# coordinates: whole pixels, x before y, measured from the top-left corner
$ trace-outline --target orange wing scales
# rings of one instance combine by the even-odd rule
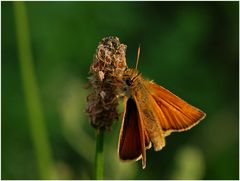
[[[158,118],[160,122],[162,128],[165,132],[165,136],[170,134],[171,132],[176,131],[182,131],[190,129],[191,127],[195,125],[201,120],[205,117],[205,113],[198,109],[192,106],[166,89],[150,81],[149,86],[150,94],[151,94],[158,106]]]

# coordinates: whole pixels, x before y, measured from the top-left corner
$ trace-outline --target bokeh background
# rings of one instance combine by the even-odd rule
[[[130,68],[135,65],[137,49],[141,43],[141,53],[139,65],[139,69],[146,78],[154,80],[187,101],[205,111],[208,115],[201,123],[189,131],[181,133],[174,133],[166,139],[167,145],[161,152],[154,152],[152,148],[147,153],[147,167],[143,171],[140,162],[123,163],[118,160],[117,151],[118,136],[120,128],[121,120],[114,124],[111,132],[105,133],[104,153],[105,157],[105,179],[239,179],[239,109],[238,105],[239,97],[239,23],[239,2],[25,2],[26,17],[18,11],[14,8],[14,2],[1,2],[2,22],[2,58],[1,67],[2,95],[1,140],[2,146],[1,175],[3,179],[92,179],[94,172],[95,130],[90,126],[88,117],[84,111],[86,104],[86,97],[91,90],[83,88],[87,83],[89,67],[99,41],[105,36],[118,36],[121,42],[127,45],[127,62]],[[23,28],[26,24],[20,20],[26,18],[28,23],[28,29],[20,32],[30,37],[32,60],[32,69],[25,69],[31,62],[19,60],[23,45],[19,44],[17,23]],[[28,57],[27,53],[22,52],[23,57]],[[26,86],[28,81],[33,87]],[[122,112],[122,105],[118,110]]]

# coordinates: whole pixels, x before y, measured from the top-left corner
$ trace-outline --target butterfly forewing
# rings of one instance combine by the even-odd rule
[[[141,137],[142,135],[142,129],[140,123],[137,107],[135,102],[133,98],[128,98],[126,102],[125,110],[123,118],[123,121],[120,134],[119,141],[119,156],[121,160],[136,160],[141,158],[142,152],[142,141],[143,141]]]
[[[152,96],[156,102],[158,106],[156,110],[158,113],[159,120],[162,128],[165,133],[165,135],[169,135],[171,132],[176,131],[183,131],[189,129],[196,124],[205,117],[205,113],[198,109],[192,106],[166,89],[150,81],[149,86],[149,90]]]

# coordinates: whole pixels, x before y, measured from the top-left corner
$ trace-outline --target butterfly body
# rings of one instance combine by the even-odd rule
[[[160,150],[165,146],[165,137],[174,131],[183,131],[189,129],[203,119],[205,115],[203,112],[187,103],[166,89],[158,85],[152,81],[145,80],[139,72],[135,69],[126,69],[122,79],[123,83],[120,90],[120,94],[124,96],[124,101],[125,109],[124,111],[122,125],[119,138],[118,152],[121,160],[137,160],[142,159],[142,167],[145,168],[146,164],[146,150],[150,148],[152,143],[156,152]]]

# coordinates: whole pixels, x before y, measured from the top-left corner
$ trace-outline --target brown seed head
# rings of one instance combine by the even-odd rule
[[[95,128],[104,129],[111,129],[112,123],[113,125],[114,120],[118,120],[118,114],[117,110],[118,102],[116,98],[117,94],[117,89],[121,82],[121,78],[124,71],[127,67],[125,55],[126,49],[126,45],[120,43],[119,38],[115,37],[107,37],[102,39],[97,48],[96,53],[94,57],[92,65],[90,67],[90,73],[93,74],[89,77],[89,81],[93,89],[93,91],[87,98],[88,105],[86,110],[90,117],[91,123]]]

